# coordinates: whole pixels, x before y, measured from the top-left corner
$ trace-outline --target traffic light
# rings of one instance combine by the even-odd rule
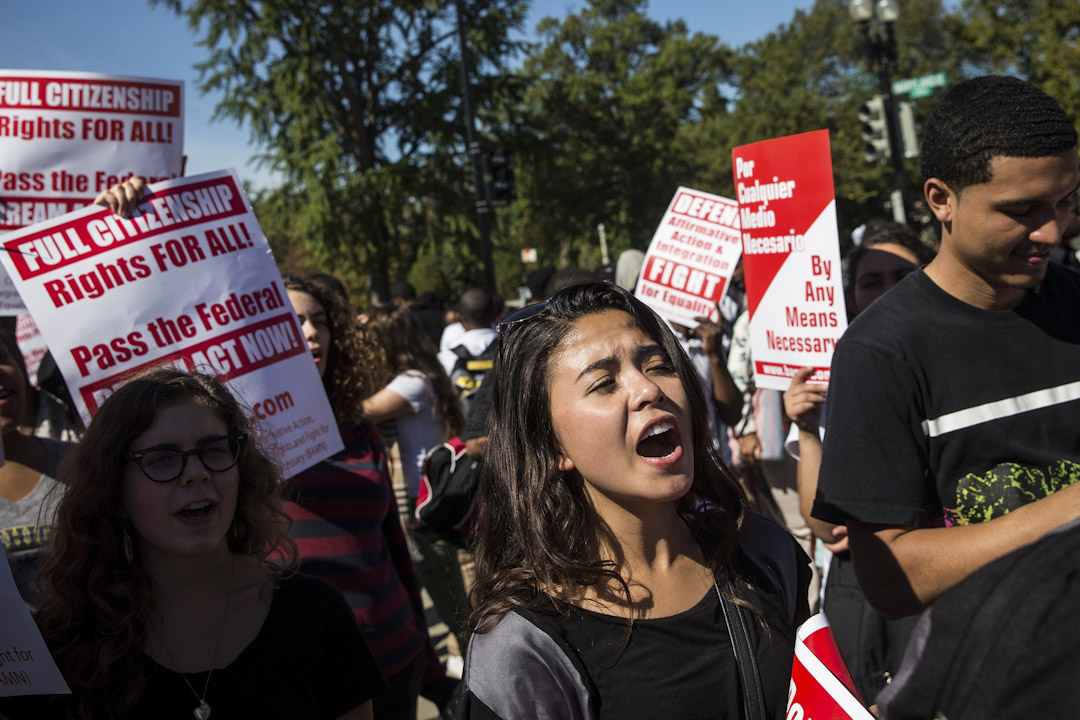
[[[516,199],[516,190],[511,162],[512,154],[500,148],[486,154],[485,158],[488,172],[490,176],[488,183],[488,197],[494,201],[511,201]]]
[[[858,117],[862,123],[861,136],[866,143],[864,157],[869,162],[873,162],[890,157],[888,125],[884,100],[879,94],[861,105],[858,112]]]
[[[908,101],[902,101],[897,104],[902,148],[904,158],[909,159],[918,157],[920,153],[920,146],[914,112],[914,105]]]

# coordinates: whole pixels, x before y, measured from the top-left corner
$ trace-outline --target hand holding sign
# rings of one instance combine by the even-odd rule
[[[132,175],[128,180],[114,185],[110,188],[100,193],[94,200],[94,204],[107,205],[113,212],[125,217],[130,217],[145,194],[145,183],[137,176]]]

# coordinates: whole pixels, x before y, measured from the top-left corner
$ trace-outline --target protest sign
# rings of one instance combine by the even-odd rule
[[[46,220],[86,205],[103,190],[135,174],[150,182],[181,176],[183,145],[183,85],[181,81],[75,72],[0,70],[0,233]],[[9,282],[0,281],[0,314],[19,314],[23,306]]]
[[[739,204],[745,280],[756,388],[787,390],[793,375],[800,367],[814,367],[810,382],[827,384],[833,348],[847,326],[842,278],[828,131],[823,130],[744,145],[733,150],[736,191]]]
[[[738,207],[734,200],[679,186],[650,243],[635,290],[636,296],[669,321],[688,327],[696,326],[701,315],[716,321],[718,315],[717,306],[725,292],[738,261],[741,250],[739,238]]]
[[[330,406],[270,250],[234,172],[224,171],[156,184],[130,220],[99,206],[92,206],[3,236],[0,256],[47,343],[84,420],[88,420],[106,396],[133,371],[164,362],[217,375],[250,406],[256,418],[275,441],[287,477],[338,451],[342,446]]]
[[[19,349],[23,356],[23,360],[28,379],[31,385],[38,386],[38,372],[43,358],[47,350],[47,346],[38,328],[29,314],[22,314],[17,317],[16,324],[16,341]]]
[[[0,617],[5,618],[0,624],[0,697],[45,694],[70,694],[69,689],[51,656],[27,607],[18,592],[6,555],[0,554],[0,603]]]
[[[795,652],[788,698],[786,718],[790,720],[825,720],[830,718],[848,720],[872,720],[872,715],[865,709],[856,693],[854,683],[841,657],[825,615],[820,613],[808,619],[797,631]]]

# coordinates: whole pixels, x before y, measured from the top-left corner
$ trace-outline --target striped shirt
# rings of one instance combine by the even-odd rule
[[[429,648],[419,584],[408,549],[387,473],[385,452],[375,426],[365,423],[340,427],[345,449],[293,478],[286,510],[293,520],[292,536],[299,549],[302,572],[325,578],[344,594],[384,676],[390,678],[407,667],[420,654]]]

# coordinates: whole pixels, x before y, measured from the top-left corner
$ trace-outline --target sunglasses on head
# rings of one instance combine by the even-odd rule
[[[512,327],[533,319],[543,313],[548,308],[548,301],[544,301],[523,307],[512,313],[496,325],[496,330],[499,346],[499,353],[501,357],[503,349],[503,340],[504,336]]]

